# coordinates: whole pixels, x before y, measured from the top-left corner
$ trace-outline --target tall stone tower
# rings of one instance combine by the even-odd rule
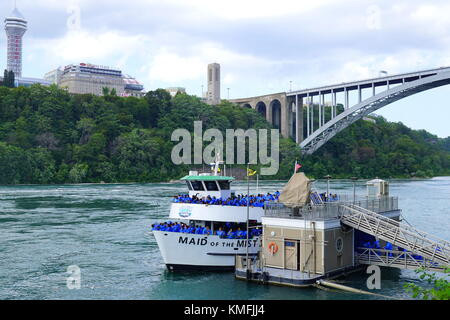
[[[11,14],[4,21],[5,25],[5,29],[7,36],[7,71],[13,71],[15,75],[15,78],[20,78],[22,75],[22,40],[23,36],[27,30],[27,22],[23,16],[16,7],[15,7]]]
[[[220,95],[220,65],[217,63],[213,63],[208,65],[207,75],[208,79],[208,84],[207,99],[207,103],[211,105],[215,105],[219,104],[221,100]]]

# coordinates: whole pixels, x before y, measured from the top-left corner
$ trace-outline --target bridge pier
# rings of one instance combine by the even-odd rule
[[[242,99],[233,99],[228,101],[239,105],[242,107],[246,106],[250,106],[254,109],[259,112],[258,107],[264,105],[265,107],[265,113],[266,121],[277,127],[278,125],[280,130],[281,135],[285,138],[293,137],[292,130],[292,121],[293,117],[292,112],[289,107],[289,101],[294,100],[294,98],[288,99],[286,93],[280,93],[257,97]]]
[[[295,131],[296,135],[295,140],[297,144],[300,144],[303,140],[303,98],[302,98],[297,95],[296,96],[296,100],[295,104],[296,112],[296,119],[295,123],[296,125],[296,129]]]
[[[286,96],[284,96],[282,100],[281,102],[280,100],[281,106],[281,128],[280,132],[283,137],[288,138],[290,137],[290,133],[289,128],[290,128],[289,121],[289,115],[293,111],[289,110],[289,105],[288,100]]]

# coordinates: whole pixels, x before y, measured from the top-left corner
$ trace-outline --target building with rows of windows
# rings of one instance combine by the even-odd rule
[[[145,94],[143,85],[139,83],[136,79],[128,75],[123,74],[121,70],[85,63],[73,64],[49,72],[45,75],[45,79],[52,82],[74,94],[86,94],[103,95],[105,87],[110,92],[114,90],[118,96],[131,96],[140,97]]]

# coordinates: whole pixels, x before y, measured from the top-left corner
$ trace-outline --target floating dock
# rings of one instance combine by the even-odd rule
[[[315,285],[317,281],[339,277],[362,269],[369,265],[375,265],[405,269],[416,269],[422,267],[435,271],[441,271],[450,265],[450,243],[418,230],[401,222],[401,211],[398,207],[398,198],[389,196],[389,184],[385,181],[378,179],[368,182],[368,195],[363,199],[345,198],[322,201],[320,196],[315,192],[308,192],[308,200],[301,206],[296,203],[274,203],[265,205],[265,213],[262,219],[263,231],[261,252],[255,257],[237,256],[235,262],[235,276],[239,279],[267,284],[272,284],[302,287]],[[295,179],[305,179],[304,175]]]

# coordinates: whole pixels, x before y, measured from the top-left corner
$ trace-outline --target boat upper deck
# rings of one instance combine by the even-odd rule
[[[266,202],[264,206],[265,213],[264,216],[268,217],[290,219],[301,219],[322,221],[339,219],[342,214],[342,207],[348,205],[355,205],[377,213],[382,213],[398,211],[398,197],[393,197],[385,196],[377,198],[371,198],[367,197],[357,198],[353,200],[353,196],[340,196],[338,200],[331,201],[314,204],[309,204],[301,208],[295,208],[287,204],[276,202]]]
[[[172,202],[177,203],[199,204],[214,205],[229,206],[246,207],[248,203],[249,207],[259,207],[263,208],[265,203],[269,203],[277,201],[279,198],[281,192],[277,191],[275,193],[271,194],[272,193],[253,195],[233,195],[227,198],[218,198],[214,196],[205,196],[201,197],[196,195],[192,196],[188,194],[183,195],[175,196]]]

